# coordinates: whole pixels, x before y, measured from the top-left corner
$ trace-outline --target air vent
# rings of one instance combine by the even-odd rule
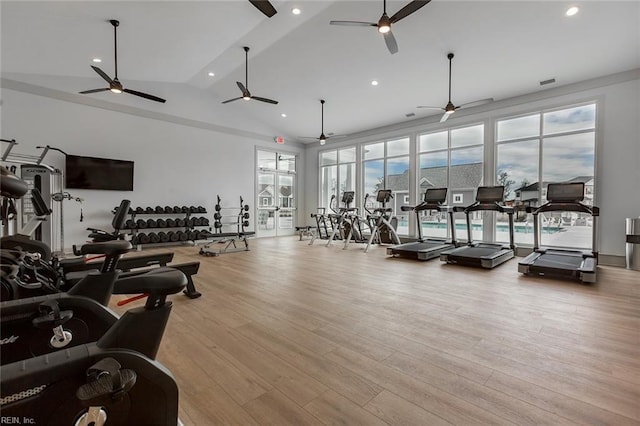
[[[540,86],[542,86],[554,83],[556,82],[556,79],[554,78],[552,78],[547,80],[541,81],[539,82]]]
[[[414,115],[416,114],[412,112],[410,113],[405,114],[405,116],[408,118],[416,116]]]

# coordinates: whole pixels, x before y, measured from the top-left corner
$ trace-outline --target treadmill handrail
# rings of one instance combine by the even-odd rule
[[[599,216],[599,207],[585,205],[585,204],[577,202],[567,202],[563,203],[553,202],[548,202],[537,208],[532,208],[531,212],[535,215],[540,213],[553,211],[576,212],[586,213],[594,216]]]
[[[514,207],[501,205],[496,202],[488,203],[474,202],[474,203],[463,209],[465,213],[469,212],[478,211],[496,211],[501,213],[512,214],[514,213]]]

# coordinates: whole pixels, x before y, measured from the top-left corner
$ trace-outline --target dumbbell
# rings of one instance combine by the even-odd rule
[[[189,207],[189,213],[197,213],[197,207],[192,205],[190,206]]]
[[[193,227],[194,226],[199,226],[201,225],[200,218],[192,218]]]
[[[159,228],[163,228],[167,227],[166,220],[164,219],[157,219],[156,224],[157,227]]]
[[[176,206],[173,207],[173,213],[182,213],[182,209],[181,207],[176,205]]]
[[[186,226],[186,220],[181,218],[176,220],[176,226],[178,227],[182,227]]]
[[[206,213],[206,209],[202,206],[198,206],[197,208],[197,212],[200,213]]]
[[[207,239],[210,235],[211,234],[207,231],[200,231],[198,234],[198,239],[205,240],[203,239]]]
[[[209,226],[209,219],[205,217],[201,217],[200,220],[200,224],[203,226]]]
[[[155,209],[152,207],[146,207],[145,212],[146,213],[151,214],[155,212]]]
[[[155,228],[157,227],[157,223],[156,220],[152,219],[148,219],[147,222],[147,227],[150,228]]]
[[[149,235],[150,243],[158,243],[160,242],[160,238],[157,233],[153,232],[152,232],[147,235]]]
[[[171,230],[168,234],[171,242],[175,242],[179,240],[179,237],[177,233],[172,231]]]
[[[164,208],[164,212],[165,214],[169,214],[173,213],[173,207],[169,206],[165,206]]]
[[[192,240],[193,241],[198,239],[198,233],[195,231],[189,231],[188,234],[188,240]]]
[[[222,208],[220,204],[216,204],[214,208],[216,212],[217,210],[218,212],[222,210]]]
[[[190,210],[188,206],[182,206],[181,209],[181,213],[188,213]]]
[[[219,222],[215,222],[214,225],[215,228],[218,229],[222,228],[223,226],[223,224]]]
[[[158,205],[158,206],[155,207],[155,213],[160,214],[164,213],[164,209],[163,207]]]
[[[135,229],[136,228],[136,224],[134,220],[130,219],[126,219],[128,220],[125,223],[125,228],[131,229]]]
[[[144,209],[141,207],[136,207],[135,212],[139,214],[144,213]]]
[[[186,226],[191,227],[195,226],[194,225],[194,219],[195,218],[191,217],[189,218],[188,218],[186,222]]]
[[[216,220],[220,220],[222,217],[223,216],[219,213],[218,212],[214,213],[214,219]]]
[[[169,218],[170,219],[166,219],[166,226],[172,228],[170,227],[175,227],[176,225],[175,219]]]
[[[138,236],[138,244],[146,244],[150,242],[150,240],[149,236],[145,233],[139,233]]]
[[[243,208],[244,211],[248,211],[250,210],[250,206],[248,205],[244,205]]]
[[[249,221],[244,221],[242,224],[243,227],[249,227],[250,224]]]
[[[188,233],[181,231],[179,233],[178,231],[179,241],[187,241],[188,239]]]
[[[142,219],[138,219],[136,222],[137,228],[142,229],[148,228],[147,227],[147,223],[146,221]]]
[[[244,213],[242,216],[243,218],[248,220],[250,218],[250,214],[247,212],[248,213]]]
[[[167,233],[163,232],[159,232],[158,235],[159,239],[160,237],[160,242],[161,242],[165,243],[170,241],[170,239]]]

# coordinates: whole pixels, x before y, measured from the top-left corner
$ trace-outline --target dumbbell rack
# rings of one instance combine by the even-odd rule
[[[155,208],[150,207],[144,208],[131,208],[128,213],[130,217],[126,222],[124,229],[130,230],[131,242],[134,246],[141,247],[142,245],[192,242],[204,239],[210,234],[209,219],[200,215],[208,213],[204,207],[185,206],[181,207],[176,206],[172,208],[168,206],[164,208],[159,206]],[[149,218],[144,220],[140,216]],[[198,227],[206,227],[205,230]],[[148,233],[147,230],[155,230]]]

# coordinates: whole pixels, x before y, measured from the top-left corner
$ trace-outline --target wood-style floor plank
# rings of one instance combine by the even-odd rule
[[[201,261],[200,271],[193,279],[203,297],[193,300],[177,295],[172,298],[174,308],[157,359],[173,372],[180,389],[180,415],[184,425],[268,425],[345,424],[436,425],[537,424],[640,425],[640,273],[612,267],[599,267],[597,284],[584,285],[571,281],[525,277],[517,272],[517,258],[489,271],[444,264],[437,260],[422,262],[386,257],[384,247],[373,247],[366,255],[359,245],[327,247],[319,240],[312,246],[296,237],[250,239],[250,251],[203,258],[195,247],[174,247],[176,262]]]

